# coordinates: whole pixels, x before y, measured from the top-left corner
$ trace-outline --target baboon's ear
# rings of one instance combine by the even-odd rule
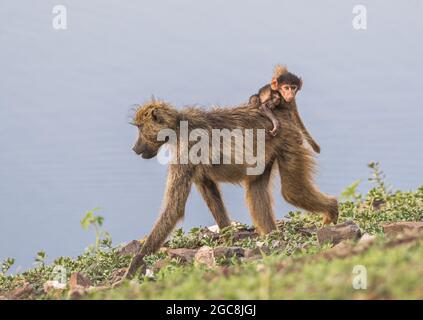
[[[303,81],[302,78],[299,78],[299,85],[297,91],[300,91],[301,90],[303,85]]]
[[[271,88],[274,90],[277,90],[278,88],[278,82],[276,78],[274,78],[276,77],[272,78],[271,84]]]

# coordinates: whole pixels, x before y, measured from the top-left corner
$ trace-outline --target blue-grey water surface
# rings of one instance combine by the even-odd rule
[[[79,221],[87,210],[100,206],[106,221],[104,227],[118,243],[144,236],[150,229],[159,213],[167,169],[155,160],[141,160],[130,151],[137,131],[127,123],[132,104],[145,102],[153,94],[179,107],[196,103],[208,107],[213,104],[232,105],[243,102],[270,78],[274,64],[283,62],[304,79],[304,87],[297,99],[301,114],[308,128],[322,147],[317,184],[327,193],[338,194],[355,179],[364,179],[359,190],[365,191],[370,187],[366,180],[369,174],[366,164],[372,160],[380,160],[388,180],[396,189],[415,189],[423,183],[422,117],[423,31],[423,5],[421,1],[359,1],[367,7],[367,30],[355,30],[352,26],[354,1],[193,1],[110,1],[90,0],[43,1],[1,0],[0,5],[0,259],[13,256],[22,269],[30,267],[37,251],[45,250],[50,260],[61,255],[78,255],[93,241],[93,235],[80,229]],[[188,202],[183,227],[215,224],[197,191],[193,190]],[[250,223],[242,188],[223,185],[224,199],[233,219]],[[68,29],[59,31],[52,28],[52,8],[58,4],[66,5]],[[282,201],[277,179],[275,185],[276,214],[279,219],[292,208]]]

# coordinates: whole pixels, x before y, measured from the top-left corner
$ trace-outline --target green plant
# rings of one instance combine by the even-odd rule
[[[371,169],[372,173],[370,178],[368,180],[376,185],[377,190],[383,198],[383,200],[387,200],[386,199],[390,194],[391,193],[390,188],[385,182],[386,175],[385,174],[380,168],[380,163],[378,162],[371,162],[366,166]]]
[[[14,264],[15,263],[15,259],[11,258],[7,258],[2,262],[1,266],[1,270],[0,273],[3,275],[5,275]]]
[[[103,246],[110,248],[112,243],[112,241],[109,233],[102,230],[101,229],[104,222],[104,217],[94,215],[94,212],[102,209],[97,207],[89,211],[88,211],[84,217],[80,222],[81,225],[84,230],[88,230],[91,225],[95,233],[95,242],[93,250],[95,251],[99,251],[102,245]]]
[[[361,179],[359,179],[355,181],[347,187],[344,190],[341,194],[340,198],[344,201],[352,201],[356,202],[357,201],[361,201],[362,195],[359,193],[357,193],[357,189],[360,183],[361,183]]]
[[[45,252],[43,251],[39,251],[36,256],[35,259],[35,265],[38,267],[44,267],[45,265],[45,260],[47,257]]]

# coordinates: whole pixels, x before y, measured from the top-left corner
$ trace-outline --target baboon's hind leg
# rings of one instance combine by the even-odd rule
[[[217,184],[212,180],[204,176],[200,181],[196,181],[195,184],[210,210],[219,228],[222,229],[230,225],[230,220],[223,202],[219,188]]]
[[[272,204],[273,204],[273,200],[269,191],[270,173],[271,175],[272,166],[270,163],[266,168],[263,174],[259,176],[252,177],[245,182],[246,196],[247,205],[248,205],[253,222],[260,234],[267,234],[277,229]]]
[[[280,178],[281,176],[282,194],[285,200],[295,206],[306,210],[310,212],[323,214],[323,224],[337,223],[338,217],[338,202],[336,197],[330,196],[319,191],[313,182],[314,160],[305,149],[298,147],[298,153],[289,153],[278,159]]]

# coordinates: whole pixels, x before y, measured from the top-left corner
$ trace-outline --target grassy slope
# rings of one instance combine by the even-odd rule
[[[122,287],[92,294],[87,298],[132,299],[228,299],[246,299],[321,298],[325,299],[336,298],[348,299],[365,298],[423,298],[423,242],[419,241],[409,244],[392,247],[386,246],[381,224],[385,222],[398,221],[421,221],[423,217],[423,186],[413,192],[403,192],[387,193],[382,181],[376,181],[378,186],[362,196],[356,194],[354,189],[347,190],[347,194],[354,200],[342,203],[340,207],[340,221],[353,220],[359,225],[362,231],[377,236],[379,241],[367,251],[341,259],[326,260],[320,253],[327,252],[328,246],[319,246],[315,235],[299,230],[320,226],[320,216],[303,214],[296,212],[291,214],[279,232],[257,239],[234,240],[233,235],[237,231],[232,229],[224,230],[218,241],[205,237],[198,237],[202,229],[196,228],[185,234],[180,230],[175,231],[168,245],[172,247],[227,246],[233,245],[251,248],[258,246],[257,240],[273,249],[271,254],[258,261],[238,262],[234,259],[219,262],[220,266],[210,270],[190,264],[182,265],[174,259],[151,278],[143,277],[126,284]],[[6,295],[14,288],[20,287],[25,282],[29,282],[37,291],[36,298],[59,298],[66,297],[66,292],[61,295],[44,295],[42,291],[44,282],[54,277],[54,268],[59,265],[65,267],[68,278],[72,272],[80,271],[88,276],[94,285],[108,285],[113,271],[128,265],[131,257],[120,257],[117,253],[117,248],[108,247],[96,252],[86,252],[75,259],[64,257],[56,259],[52,265],[45,265],[40,263],[38,267],[17,275],[0,275],[0,295]],[[366,290],[354,290],[352,286],[353,270],[354,265],[364,265],[367,269],[368,281]],[[164,257],[162,253],[147,258],[149,265]],[[283,249],[273,244],[284,242]],[[384,203],[379,207],[373,204]]]
[[[292,259],[288,260],[281,256],[268,257],[261,262],[243,264],[235,267],[225,276],[229,272],[225,268],[212,271],[190,267],[177,269],[172,271],[165,270],[168,275],[156,281],[150,281],[142,284],[130,283],[121,288],[95,294],[90,298],[99,299],[253,299],[387,299],[398,298],[419,299],[423,298],[423,245],[421,241],[385,250],[380,244],[362,254],[349,257],[345,259],[337,259],[330,261],[322,258],[309,263],[302,263],[301,260]],[[352,285],[354,265],[365,265],[368,277],[366,290],[355,290]]]
[[[419,299],[423,298],[423,240],[396,246],[387,246],[381,225],[385,222],[398,221],[420,221],[423,216],[423,186],[415,192],[398,192],[388,195],[380,185],[358,200],[341,204],[341,222],[350,219],[354,220],[363,231],[377,236],[378,240],[370,249],[359,254],[351,255],[346,258],[329,260],[318,254],[329,248],[319,246],[314,235],[308,235],[298,232],[298,228],[317,226],[321,217],[292,213],[280,234],[272,235],[262,240],[268,244],[278,238],[287,242],[284,251],[274,253],[259,261],[238,263],[210,270],[192,266],[180,266],[174,263],[158,272],[153,280],[144,279],[141,285],[137,282],[127,283],[124,287],[91,295],[91,298],[122,299],[288,299],[292,298],[311,299],[391,299]],[[353,268],[357,265],[364,265],[367,271],[367,290],[355,290],[352,285],[353,277]],[[194,246],[191,235],[179,235],[174,237],[175,246]],[[381,208],[375,209],[372,203],[383,198],[385,203]],[[236,243],[238,245],[251,246],[251,242],[247,243]]]

